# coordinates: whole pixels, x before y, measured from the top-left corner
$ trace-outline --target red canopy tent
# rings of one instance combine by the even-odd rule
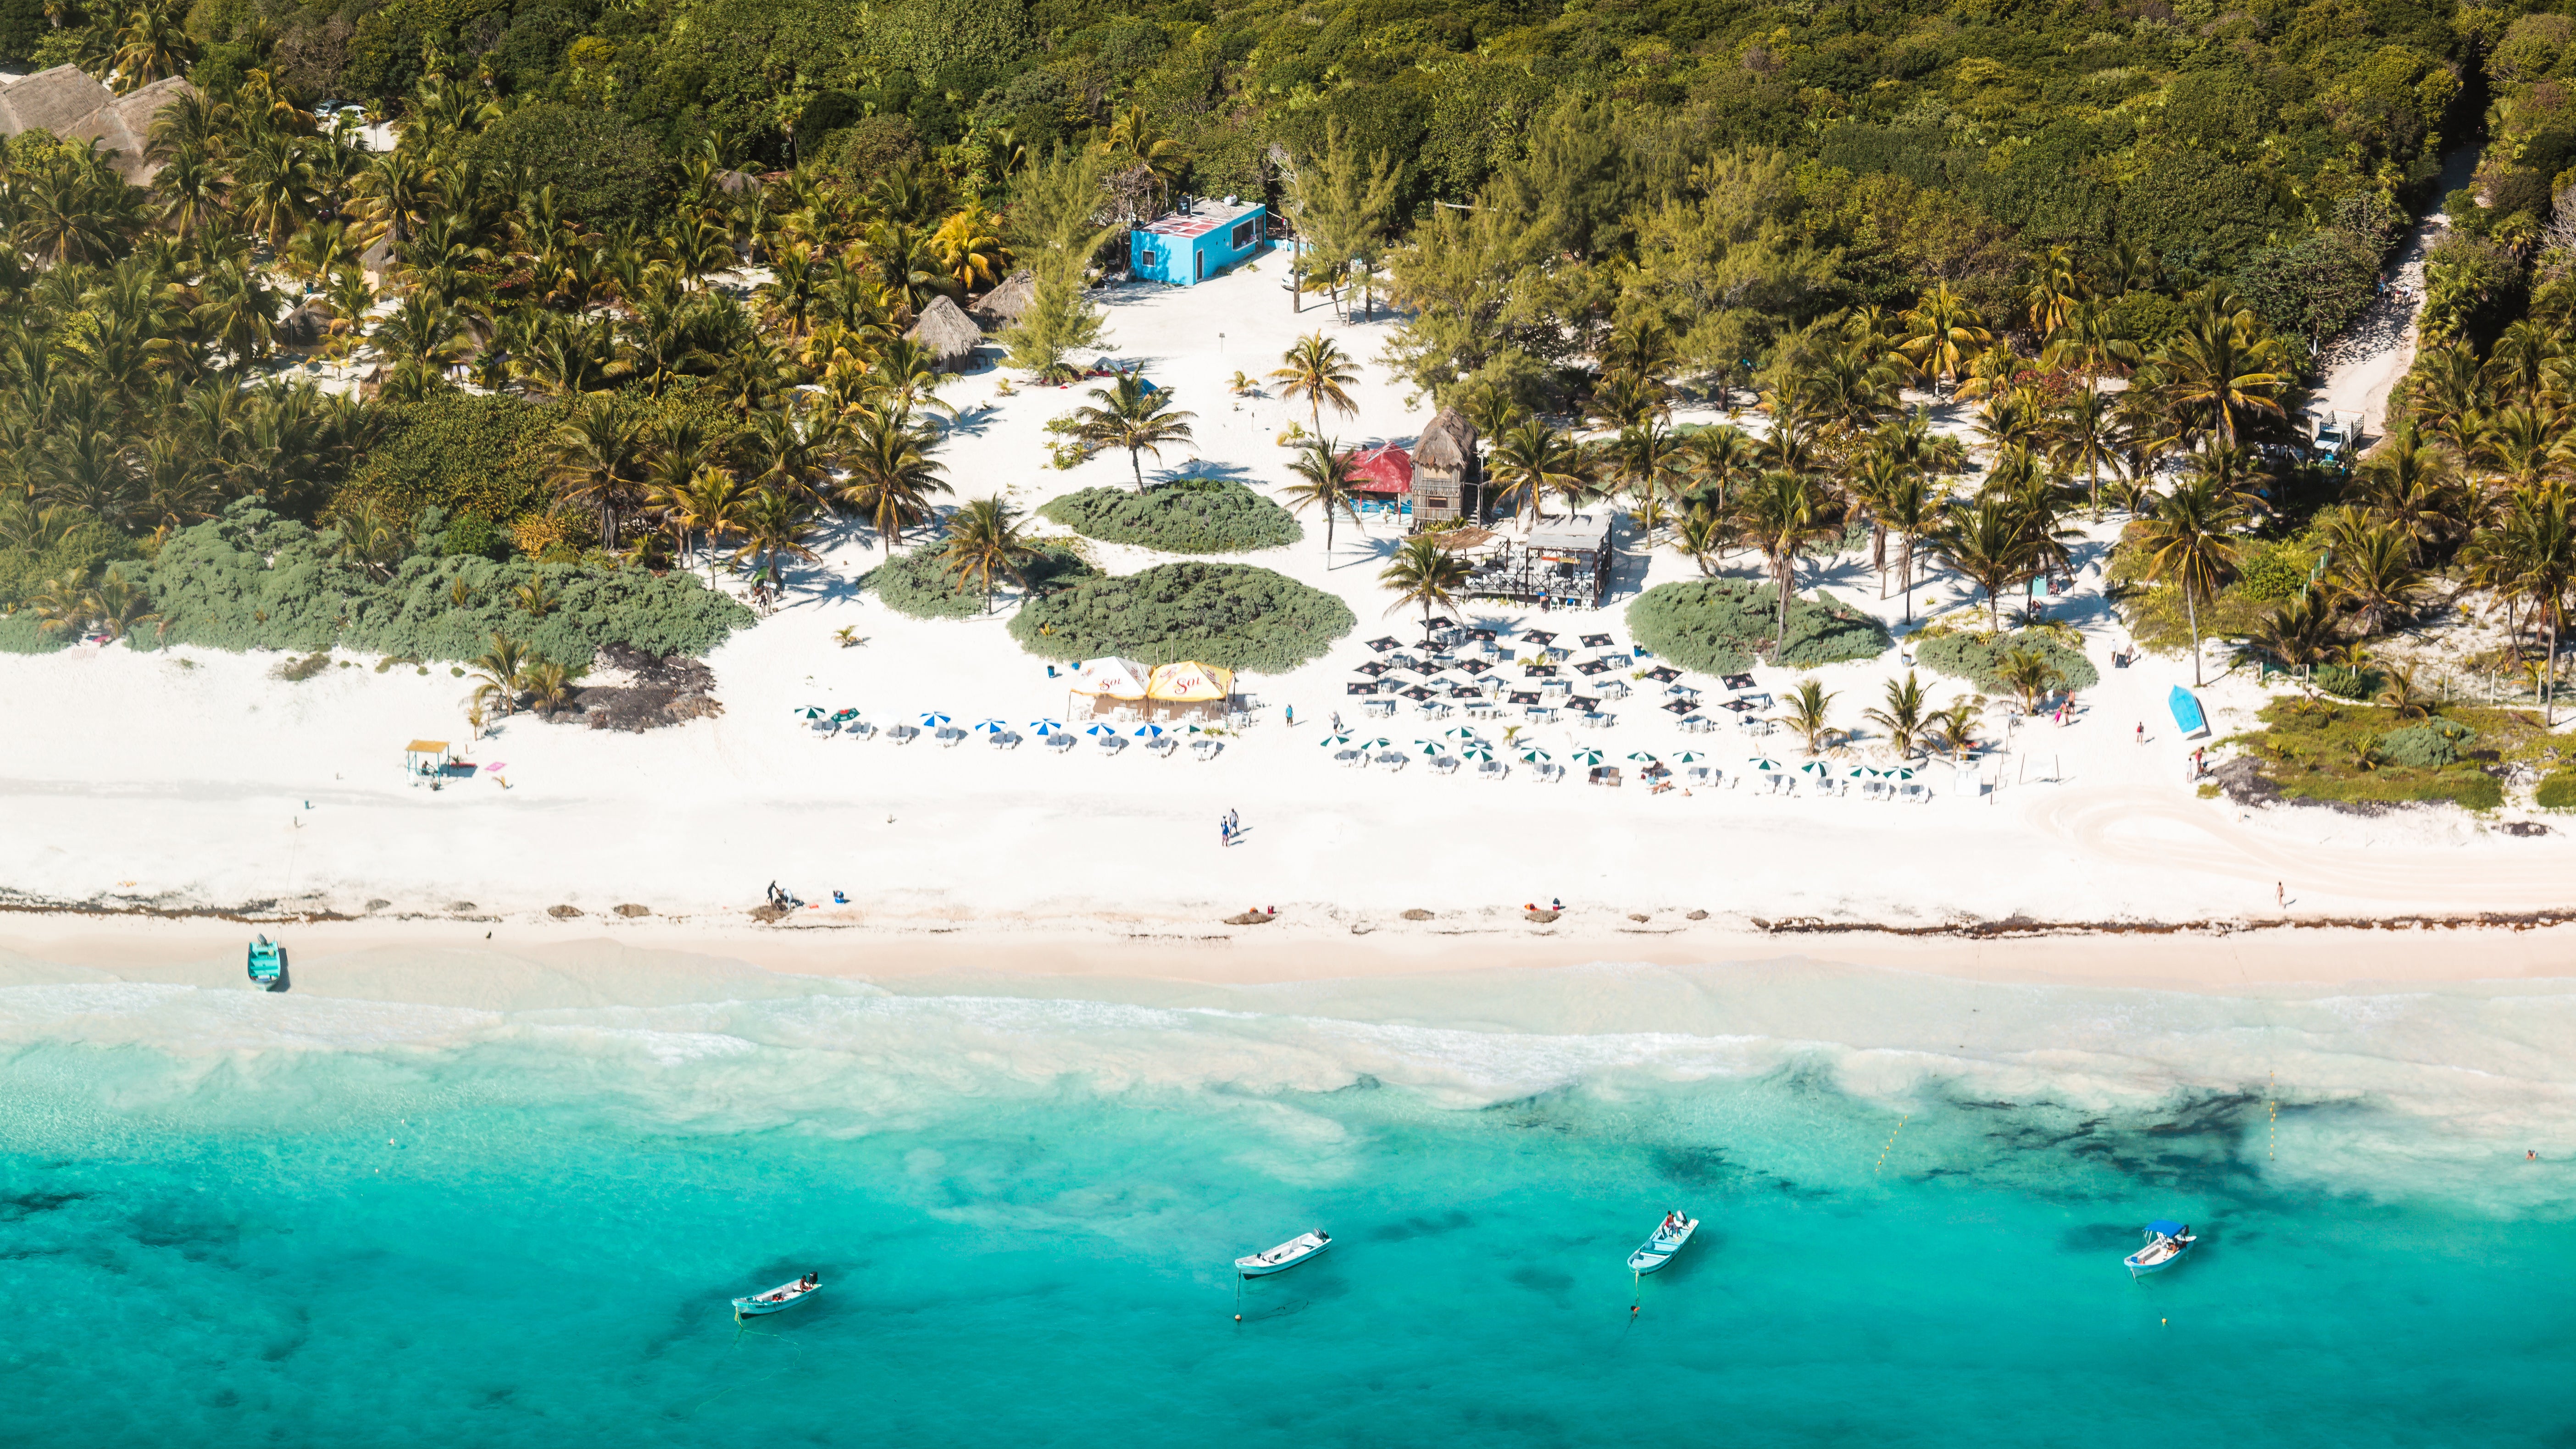
[[[1413,460],[1409,452],[1390,443],[1345,455],[1354,476],[1350,487],[1356,492],[1392,495],[1410,495],[1414,471]]]

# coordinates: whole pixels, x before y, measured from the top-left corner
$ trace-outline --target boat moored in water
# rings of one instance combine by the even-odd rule
[[[1330,1234],[1315,1229],[1265,1251],[1238,1258],[1234,1264],[1241,1276],[1247,1278],[1275,1274],[1297,1266],[1331,1247]]]
[[[2197,1242],[2188,1225],[2169,1220],[2156,1220],[2143,1229],[2147,1242],[2141,1249],[2122,1260],[2134,1277],[2164,1270],[2182,1257]]]
[[[819,1290],[819,1274],[809,1273],[803,1277],[759,1294],[732,1299],[732,1304],[736,1317],[765,1315],[778,1312]]]
[[[1647,1241],[1628,1257],[1628,1266],[1639,1275],[1657,1271],[1668,1263],[1690,1239],[1699,1225],[1698,1221],[1677,1210],[1669,1213]]]

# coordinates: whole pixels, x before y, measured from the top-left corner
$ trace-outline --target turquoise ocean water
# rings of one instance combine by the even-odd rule
[[[496,1010],[86,982],[0,989],[0,1443],[446,1445],[952,1444],[963,1445],[2558,1445],[2576,1444],[2575,991],[2562,984],[2376,996],[2211,998],[1964,984],[1775,966],[1683,972],[1623,968],[1107,1001],[789,987],[764,999]],[[2174,1272],[2134,1284],[2118,1264],[2145,1219],[2171,1214],[2198,1225],[2205,1245]],[[1337,1239],[1324,1259],[1238,1291],[1227,1261],[1317,1225]],[[1670,1205],[1707,1223],[1675,1267],[1638,1285],[1622,1260]],[[827,1291],[787,1313],[738,1327],[724,1300],[813,1268]]]

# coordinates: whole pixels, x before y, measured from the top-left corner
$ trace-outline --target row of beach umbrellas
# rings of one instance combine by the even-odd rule
[[[1131,730],[1104,723],[1094,723],[1080,732],[1094,737],[1122,735],[1151,741],[1175,733],[1199,734],[1204,730],[1196,724],[1183,726],[1178,732],[1153,723],[1140,724]],[[1069,726],[1054,719],[1037,719],[1021,727],[1041,739],[1065,732]],[[932,730],[946,728],[955,722],[951,715],[934,711],[920,713],[912,717],[920,728]],[[990,736],[1009,733],[1014,729],[1007,721],[987,717],[970,727],[974,732]],[[830,712],[823,708],[809,706],[790,711],[809,720],[821,718]],[[841,713],[855,718],[859,711],[845,710]]]

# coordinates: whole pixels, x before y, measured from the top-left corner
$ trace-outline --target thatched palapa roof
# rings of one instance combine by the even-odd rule
[[[1417,464],[1451,475],[1464,476],[1472,470],[1476,455],[1477,431],[1455,408],[1444,408],[1425,426],[1414,451]]]
[[[970,360],[983,339],[981,331],[949,297],[940,296],[924,309],[915,325],[905,334],[907,339],[931,348],[942,370],[959,370]]]
[[[146,158],[148,135],[153,117],[163,107],[194,90],[178,77],[164,78],[122,97],[114,96],[104,85],[72,65],[64,65],[45,70],[0,90],[0,135],[13,135],[40,128],[66,140],[87,141],[110,154],[110,163],[128,183],[147,184],[160,167]]]
[[[1035,286],[1033,273],[1025,269],[1015,272],[978,301],[972,309],[975,316],[987,325],[998,327],[1014,324],[1033,302]]]

